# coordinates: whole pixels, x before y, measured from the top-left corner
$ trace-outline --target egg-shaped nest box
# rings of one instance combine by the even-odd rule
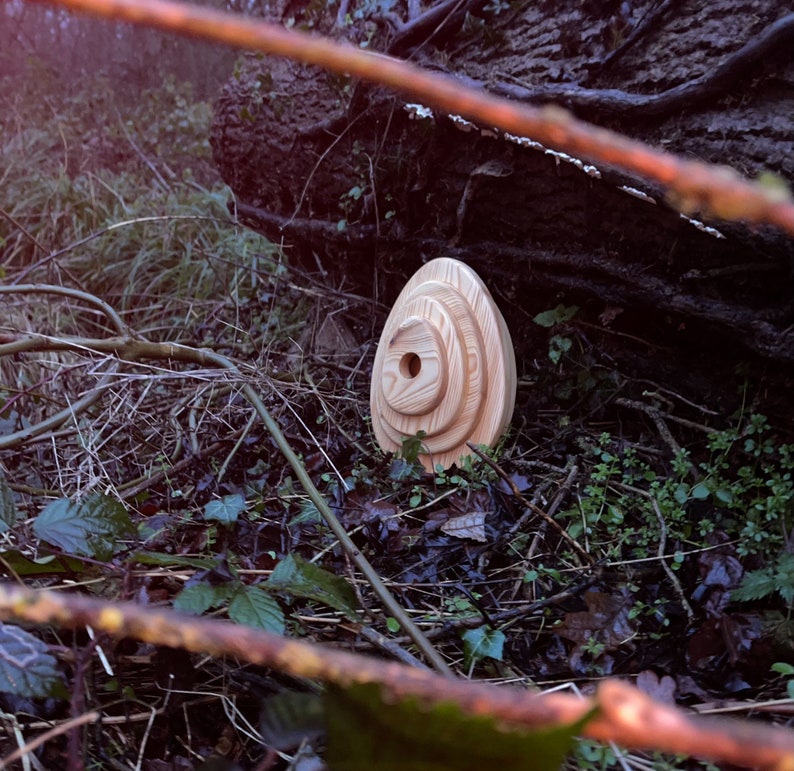
[[[507,326],[489,291],[476,273],[464,263],[448,258],[439,258],[427,263],[410,279],[397,299],[385,325],[375,356],[370,397],[373,427],[377,441],[385,452],[400,451],[403,440],[424,431],[421,462],[430,472],[440,465],[447,468],[472,452],[466,443],[494,446],[509,425],[515,403],[516,385],[515,355]]]

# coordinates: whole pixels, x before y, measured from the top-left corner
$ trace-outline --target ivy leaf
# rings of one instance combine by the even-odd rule
[[[467,667],[485,658],[490,658],[498,661],[502,661],[505,638],[504,633],[486,626],[467,630],[461,635],[464,645],[464,654]]]
[[[204,518],[209,521],[216,521],[226,526],[230,526],[236,522],[240,514],[245,508],[245,500],[241,494],[233,494],[225,496],[219,500],[213,500],[207,503],[204,508]]]
[[[17,518],[17,511],[13,493],[10,489],[5,475],[0,470],[0,533],[5,532],[16,524]]]
[[[334,771],[363,771],[376,768],[380,771],[478,771],[495,767],[502,771],[557,771],[570,748],[573,738],[592,715],[572,725],[532,731],[508,730],[493,718],[466,714],[454,703],[443,703],[427,708],[414,699],[395,701],[384,696],[378,684],[347,686],[328,686],[325,693],[328,740],[327,761]]]
[[[125,507],[118,501],[101,493],[92,493],[80,501],[61,499],[50,502],[33,522],[33,531],[38,538],[54,545],[68,553],[105,560],[121,549],[120,540],[133,536],[135,529]]]
[[[57,668],[55,658],[47,652],[47,647],[41,640],[17,626],[0,623],[0,692],[11,693],[29,698],[45,697],[56,694],[62,687],[61,675]]]
[[[264,586],[268,591],[279,592],[294,596],[318,601],[344,613],[351,618],[357,618],[355,591],[346,580],[308,562],[298,555],[287,555],[275,568]]]
[[[228,585],[215,585],[205,582],[199,582],[185,587],[173,601],[173,608],[179,611],[195,615],[199,615],[214,607],[220,606],[232,596],[233,589]]]
[[[228,610],[229,617],[236,623],[278,634],[283,634],[285,630],[285,621],[283,613],[276,599],[257,586],[240,585],[237,591],[233,595]]]

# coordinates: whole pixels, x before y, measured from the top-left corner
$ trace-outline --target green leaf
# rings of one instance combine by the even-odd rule
[[[18,550],[0,551],[0,559],[3,565],[20,577],[52,575],[67,572],[78,574],[85,568],[85,563],[75,558],[45,554],[33,560]]]
[[[261,714],[259,728],[266,745],[285,752],[296,748],[306,740],[312,741],[325,734],[325,716],[322,696],[318,693],[285,691],[263,699],[261,703]]]
[[[426,431],[420,430],[413,436],[402,438],[402,442],[401,449],[399,454],[401,458],[411,464],[416,464],[419,455],[425,450],[423,441],[427,435]]]
[[[730,489],[726,488],[720,488],[715,491],[715,496],[718,501],[727,505],[731,505],[734,501],[734,497]]]
[[[125,507],[118,501],[101,493],[91,493],[81,501],[61,499],[50,502],[33,522],[33,532],[40,539],[54,545],[66,552],[72,554],[106,560],[122,548],[120,541],[133,535],[136,531]]]
[[[732,591],[732,599],[738,601],[752,601],[762,599],[773,594],[777,591],[778,586],[773,576],[770,571],[763,569],[745,573],[738,588]]]
[[[283,634],[285,630],[285,622],[283,613],[277,601],[258,586],[241,585],[233,595],[228,610],[229,617],[236,623],[278,634]]]
[[[282,592],[289,595],[318,601],[344,613],[351,618],[357,618],[355,591],[346,580],[308,562],[298,555],[289,555],[276,566],[263,588],[273,592]]]
[[[676,488],[673,494],[675,499],[678,504],[683,505],[689,500],[688,489],[686,485],[682,483],[679,483]]]
[[[241,512],[245,510],[245,500],[243,496],[239,494],[234,494],[225,496],[219,500],[213,500],[207,503],[204,508],[204,518],[209,521],[216,521],[228,526],[234,524],[237,520]]]
[[[9,487],[5,474],[0,471],[0,533],[4,532],[14,526],[17,520],[17,511],[13,493]]]
[[[533,322],[542,327],[550,328],[558,324],[568,322],[575,316],[579,309],[578,306],[565,306],[561,304],[555,308],[538,314],[533,318]]]
[[[788,663],[784,662],[777,662],[772,664],[770,668],[773,672],[788,676],[794,675],[794,666]]]
[[[185,567],[194,568],[200,570],[211,570],[217,566],[217,560],[212,558],[192,557],[145,551],[139,551],[134,553],[133,560],[138,563],[144,565],[152,565],[174,567]]]
[[[333,771],[464,771],[480,771],[497,768],[501,771],[557,771],[570,748],[573,738],[592,714],[576,724],[535,731],[509,730],[492,718],[465,714],[455,703],[438,704],[429,708],[412,699],[396,701],[384,697],[378,684],[348,686],[329,686],[325,691],[328,734],[327,760]]]
[[[233,588],[228,585],[213,585],[206,582],[200,582],[185,587],[173,601],[173,608],[179,611],[196,615],[200,615],[211,608],[216,607],[224,603],[233,594]]]
[[[694,499],[700,500],[704,500],[708,498],[710,494],[709,488],[703,483],[698,483],[691,489],[691,494]]]
[[[501,631],[492,629],[486,626],[476,628],[467,630],[461,635],[464,645],[464,654],[467,667],[487,657],[499,661],[503,659],[503,648],[506,636]]]
[[[47,697],[58,692],[62,684],[61,676],[55,658],[47,652],[47,647],[41,640],[17,626],[0,623],[0,692],[11,693],[29,698]]]

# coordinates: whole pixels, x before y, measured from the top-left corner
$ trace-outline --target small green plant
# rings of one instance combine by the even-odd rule
[[[794,576],[790,576],[789,558],[781,555],[794,522],[794,452],[790,444],[776,442],[765,417],[753,414],[742,425],[709,434],[706,446],[707,456],[699,462],[694,461],[689,451],[683,449],[673,457],[667,469],[653,467],[630,446],[621,446],[608,434],[603,434],[587,451],[592,463],[587,481],[581,485],[576,505],[562,514],[569,519],[568,531],[576,538],[587,537],[591,546],[598,546],[617,558],[623,554],[625,546],[633,557],[647,556],[649,547],[660,537],[657,510],[663,518],[669,542],[697,546],[704,545],[708,536],[718,529],[737,541],[736,550],[740,556],[756,554],[769,562],[764,570],[748,573],[747,590],[756,598],[779,592],[784,599],[794,595]]]
[[[565,306],[560,303],[556,308],[539,313],[533,319],[534,323],[550,329],[567,324],[576,314],[579,310],[578,306]],[[548,355],[553,364],[559,364],[563,356],[571,350],[573,342],[570,337],[560,334],[553,334],[549,340]]]
[[[792,679],[788,679],[786,685],[786,691],[789,698],[794,700],[794,665],[784,662],[776,662],[771,667],[771,672],[782,675]]]

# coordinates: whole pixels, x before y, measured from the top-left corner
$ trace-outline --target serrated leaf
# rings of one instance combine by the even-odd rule
[[[461,634],[464,645],[464,654],[467,668],[471,663],[475,663],[487,657],[499,661],[503,659],[503,648],[506,636],[501,631],[492,629],[486,626],[476,628],[467,630]]]
[[[61,499],[50,502],[34,520],[33,531],[38,538],[72,554],[106,560],[122,548],[121,540],[134,534],[135,529],[125,507],[118,501],[101,493],[92,493],[80,501]]]
[[[61,684],[61,676],[57,668],[56,659],[47,652],[47,646],[36,637],[16,626],[0,623],[0,692],[11,693],[29,698],[36,698],[49,696],[56,692]]]
[[[285,630],[285,621],[283,613],[276,599],[264,591],[258,586],[245,586],[239,587],[232,597],[228,610],[229,617],[236,623],[278,634],[283,634]]]
[[[5,532],[16,524],[17,518],[17,511],[13,493],[9,487],[5,475],[0,470],[0,533]]]
[[[732,591],[732,599],[738,601],[752,601],[762,599],[770,595],[774,594],[778,587],[776,582],[770,572],[762,569],[745,573],[738,588]]]
[[[213,585],[206,582],[199,582],[185,587],[173,601],[174,609],[187,613],[199,615],[214,607],[221,605],[231,596],[233,589],[227,585]]]
[[[303,598],[315,600],[343,612],[350,618],[357,618],[355,591],[346,580],[308,562],[298,555],[288,555],[275,568],[265,585],[268,591],[276,591]]]
[[[245,508],[245,500],[243,496],[239,494],[234,494],[225,496],[219,500],[213,500],[207,503],[204,508],[204,518],[209,521],[216,521],[226,525],[234,524],[237,520],[240,514]]]
[[[491,718],[465,714],[455,703],[442,703],[429,708],[412,699],[396,701],[384,697],[379,684],[348,686],[329,686],[325,693],[328,740],[327,761],[334,771],[480,771],[497,768],[501,771],[557,771],[570,748],[573,738],[592,715],[572,725],[532,731],[508,730]]]

